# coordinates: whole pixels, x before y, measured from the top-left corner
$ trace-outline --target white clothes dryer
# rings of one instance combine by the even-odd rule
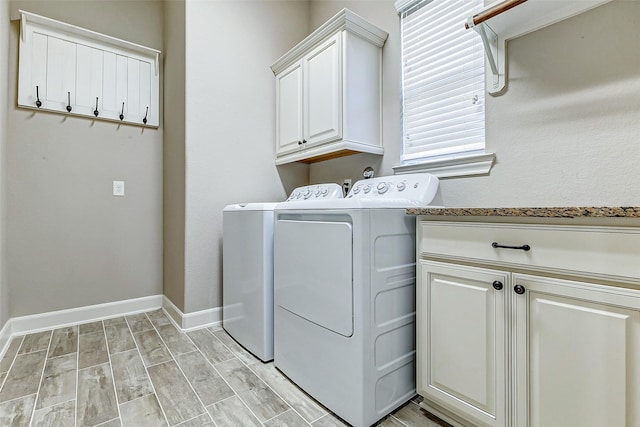
[[[266,362],[273,359],[273,227],[275,203],[246,203],[225,206],[223,213],[223,328],[240,344],[257,357]],[[330,183],[296,188],[287,199],[288,202],[299,201],[324,200],[342,197],[342,189],[338,184]]]
[[[406,215],[406,208],[429,205],[438,190],[438,178],[427,174],[411,174],[358,181],[344,200],[336,200],[278,204],[275,209],[274,244],[274,293],[275,366],[299,386],[344,420],[357,427],[370,426],[415,395],[415,217]]]

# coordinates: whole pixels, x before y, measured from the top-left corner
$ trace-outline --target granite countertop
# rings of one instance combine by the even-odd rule
[[[615,206],[613,207],[523,207],[501,208],[458,208],[434,207],[412,208],[407,209],[407,215],[445,216],[510,217],[558,218],[640,218],[640,207]]]

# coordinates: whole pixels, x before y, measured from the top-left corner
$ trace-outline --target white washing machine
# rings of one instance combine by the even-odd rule
[[[225,206],[223,213],[223,328],[239,343],[257,357],[264,361],[273,360],[273,227],[275,203],[245,203]],[[337,183],[300,187],[295,189],[285,203],[342,198],[342,189]]]
[[[275,365],[295,383],[340,417],[356,427],[370,426],[415,395],[415,217],[405,215],[406,208],[430,205],[438,189],[438,178],[427,174],[411,174],[358,181],[345,199],[277,204],[275,211],[274,240],[274,294]]]

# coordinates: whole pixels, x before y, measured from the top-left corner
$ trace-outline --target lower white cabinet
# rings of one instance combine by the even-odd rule
[[[629,259],[635,266],[628,269],[627,283],[620,282],[621,277],[601,275],[602,265],[590,268],[575,259],[597,248],[576,247],[573,253],[556,252],[556,257],[574,274],[561,276],[556,269],[545,270],[545,265],[526,262],[527,256],[542,260],[548,250],[535,239],[545,233],[528,233],[527,226],[491,225],[504,241],[517,248],[525,242],[531,249],[491,248],[492,240],[475,252],[460,250],[465,256],[458,259],[449,251],[439,257],[436,240],[448,238],[441,224],[431,225],[425,220],[419,227],[417,311],[417,392],[425,398],[422,405],[455,424],[476,426],[553,427],[623,427],[640,426],[640,292],[637,288],[640,271],[638,248],[632,247]],[[634,229],[577,227],[549,228],[548,232],[562,232],[568,240],[585,237],[579,233],[600,232],[601,251],[610,251],[616,238],[632,240],[639,236]],[[466,246],[455,225],[450,225],[458,245]],[[493,261],[485,250],[485,246],[496,253]],[[504,257],[505,250],[511,256],[522,256],[521,260]],[[580,265],[582,275],[572,269]],[[427,234],[434,227],[433,238]]]

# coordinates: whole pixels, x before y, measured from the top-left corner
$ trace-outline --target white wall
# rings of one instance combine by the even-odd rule
[[[636,205],[640,197],[640,176],[638,172],[640,121],[640,34],[640,2],[616,0],[578,16],[509,42],[509,87],[505,96],[487,97],[487,150],[496,154],[497,160],[489,176],[441,180],[441,201],[448,206],[509,206]],[[383,1],[320,1],[312,3],[311,26],[315,28],[343,7],[348,7],[391,33],[384,49],[384,114],[383,119],[385,155],[380,161],[373,156],[360,155],[313,164],[310,170],[310,182],[337,181],[349,176],[359,179],[364,166],[373,165],[378,175],[393,174],[391,167],[398,163],[400,146],[400,98],[399,23],[391,0]]]
[[[19,21],[12,21],[11,26],[9,65],[9,97],[0,99],[9,104],[7,162],[7,258],[12,317],[160,294],[162,290],[162,129],[152,129],[16,108],[16,99]],[[162,49],[163,3],[155,1],[94,1],[76,2],[51,0],[43,1],[13,0],[11,4],[12,17],[18,18],[17,10],[22,9],[154,48]],[[126,197],[112,197],[112,180],[125,180]]]
[[[6,219],[6,165],[7,125],[7,114],[8,102],[0,102],[0,330],[4,326],[9,316],[9,289],[7,279],[6,256],[6,231],[5,227]],[[7,73],[8,69],[9,11],[9,3],[2,1],[0,4],[0,100],[5,100],[8,98],[7,93],[8,77]]]
[[[269,67],[278,58],[308,34],[308,3],[304,1],[190,1],[186,1],[186,75],[185,144],[186,161],[185,258],[184,309],[187,313],[221,306],[222,258],[222,211],[225,205],[233,203],[283,200],[293,187],[307,183],[309,166],[296,164],[275,168],[275,90],[274,77]]]

